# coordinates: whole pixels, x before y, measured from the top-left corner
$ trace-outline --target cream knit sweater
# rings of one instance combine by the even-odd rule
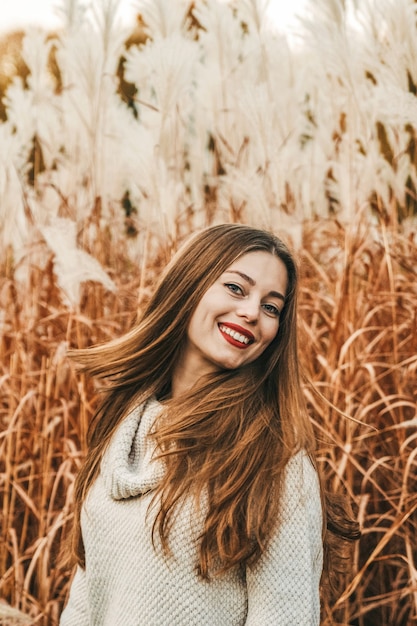
[[[317,475],[307,455],[301,452],[294,456],[287,466],[281,513],[276,532],[260,561],[243,576],[233,572],[206,583],[196,576],[196,547],[201,521],[188,501],[178,511],[170,536],[171,555],[167,557],[157,545],[155,550],[151,541],[151,529],[155,511],[148,510],[154,489],[163,474],[163,463],[153,459],[154,443],[147,435],[161,409],[158,401],[152,400],[144,407],[138,407],[119,426],[103,459],[100,474],[90,491],[83,508],[81,521],[86,557],[86,570],[78,568],[72,583],[69,600],[60,620],[60,626],[318,626],[320,620],[319,585],[322,567],[322,515]]]

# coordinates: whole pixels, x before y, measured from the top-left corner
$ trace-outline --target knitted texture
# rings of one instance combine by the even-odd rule
[[[71,587],[69,601],[61,617],[59,626],[317,626],[320,620],[319,585],[322,567],[322,516],[318,478],[308,457],[303,451],[294,456],[287,465],[280,516],[275,533],[265,553],[254,567],[246,569],[245,577],[233,571],[207,582],[196,575],[198,537],[201,532],[202,514],[195,511],[190,498],[178,509],[169,539],[172,554],[165,556],[157,540],[154,548],[152,541],[152,526],[156,512],[150,505],[154,490],[163,475],[163,463],[153,458],[155,444],[148,435],[162,407],[153,399],[143,407],[138,407],[119,426],[103,458],[100,474],[90,490],[82,511],[81,524],[86,556],[86,569],[77,568]]]

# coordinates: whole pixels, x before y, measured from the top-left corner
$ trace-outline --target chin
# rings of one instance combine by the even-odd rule
[[[247,363],[237,363],[225,362],[221,364],[222,369],[225,369],[230,371],[232,370],[236,370],[241,368]]]

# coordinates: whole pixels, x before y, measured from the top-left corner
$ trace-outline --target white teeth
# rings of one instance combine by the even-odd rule
[[[226,326],[222,325],[220,325],[220,330],[226,334],[227,334],[237,341],[247,345],[249,342],[249,338],[233,330]]]

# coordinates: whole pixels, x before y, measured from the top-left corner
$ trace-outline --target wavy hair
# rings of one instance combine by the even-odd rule
[[[135,327],[123,337],[103,345],[75,352],[76,358],[85,373],[107,380],[110,384],[93,418],[89,433],[89,451],[75,483],[75,518],[72,547],[74,559],[83,566],[85,560],[80,527],[80,511],[88,490],[98,474],[101,458],[117,426],[132,408],[152,396],[160,397],[167,395],[175,366],[184,344],[190,319],[204,293],[235,260],[249,252],[266,251],[282,260],[287,270],[288,286],[277,336],[258,359],[236,370],[224,370],[201,378],[189,392],[166,402],[153,434],[166,466],[166,473],[154,496],[159,506],[153,529],[153,539],[158,534],[165,550],[169,551],[169,533],[177,506],[184,497],[193,497],[197,507],[202,497],[206,498],[204,527],[200,538],[198,570],[203,579],[215,573],[257,562],[274,529],[279,510],[281,479],[288,460],[297,450],[304,448],[314,460],[314,434],[304,403],[297,354],[297,266],[286,244],[271,233],[244,225],[224,224],[208,228],[195,235],[179,250],[165,270]]]

